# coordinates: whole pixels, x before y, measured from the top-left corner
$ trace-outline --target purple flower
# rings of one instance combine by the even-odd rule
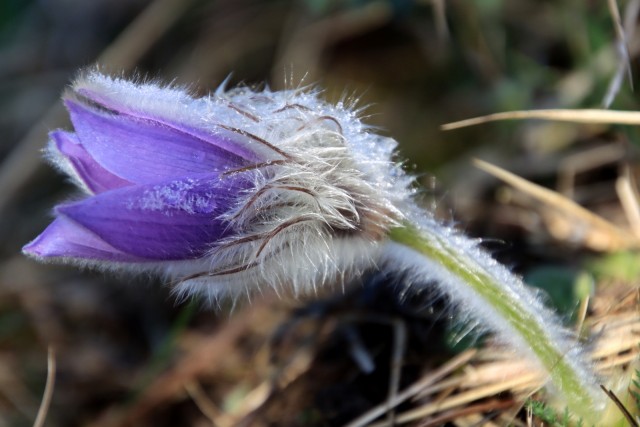
[[[396,141],[374,134],[360,121],[356,110],[343,102],[333,105],[322,101],[314,90],[259,91],[243,88],[227,91],[223,87],[210,96],[197,99],[182,90],[153,84],[131,82],[91,73],[76,81],[65,100],[76,133],[54,131],[47,152],[50,161],[74,180],[86,197],[55,207],[55,220],[41,235],[23,248],[25,253],[41,260],[56,260],[101,268],[160,273],[177,284],[176,290],[184,296],[198,294],[214,299],[222,295],[234,296],[265,288],[289,288],[299,293],[327,284],[343,284],[364,270],[378,266],[408,272],[406,285],[438,285],[473,323],[490,330],[544,368],[576,410],[598,406],[599,391],[579,348],[535,294],[469,239],[424,213],[413,199],[412,181],[392,159]]]
[[[407,194],[401,171],[389,160],[396,142],[369,133],[349,108],[328,105],[310,91],[256,92],[246,88],[226,92],[222,89],[208,97],[195,99],[182,90],[145,83],[136,83],[91,73],[78,80],[64,97],[76,133],[59,130],[52,132],[47,155],[51,162],[73,179],[87,197],[55,207],[55,221],[22,251],[40,260],[58,260],[109,269],[155,270],[178,282],[185,293],[236,294],[265,283],[273,287],[292,286],[295,290],[346,279],[348,274],[372,266],[380,243],[385,237],[387,228],[400,216],[393,201]],[[388,178],[393,172],[398,178],[391,182]]]

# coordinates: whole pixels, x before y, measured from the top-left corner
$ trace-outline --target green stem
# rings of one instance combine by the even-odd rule
[[[545,326],[531,314],[531,308],[525,306],[521,298],[508,291],[509,285],[503,284],[480,264],[440,236],[428,233],[411,225],[393,229],[390,233],[391,239],[421,254],[438,263],[457,279],[461,281],[473,291],[476,298],[481,298],[518,336],[530,349],[535,357],[548,373],[553,384],[564,399],[567,406],[571,411],[585,417],[592,416],[596,411],[596,403],[594,399],[594,384],[590,384],[584,379],[585,375],[576,369],[576,363],[568,360],[562,352],[563,347],[553,338],[559,334],[550,334],[545,332]]]

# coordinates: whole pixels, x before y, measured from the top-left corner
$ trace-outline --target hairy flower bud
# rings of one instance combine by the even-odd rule
[[[50,161],[71,176],[88,197],[55,207],[56,220],[37,238],[24,248],[25,253],[41,259],[55,259],[100,267],[160,271],[178,284],[179,292],[212,296],[241,294],[259,286],[290,287],[297,293],[323,284],[340,282],[373,265],[389,228],[403,219],[401,206],[408,197],[408,179],[391,158],[396,142],[369,131],[349,106],[327,104],[313,90],[257,91],[246,88],[225,91],[223,87],[209,97],[195,99],[183,90],[146,83],[136,83],[92,73],[79,78],[64,98],[76,132],[52,131],[48,152]]]

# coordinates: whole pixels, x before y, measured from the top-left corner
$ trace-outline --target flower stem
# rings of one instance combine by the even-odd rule
[[[500,332],[511,344],[516,343],[516,347],[524,347],[545,370],[554,386],[564,400],[569,410],[584,417],[592,416],[600,405],[597,400],[594,383],[589,369],[565,354],[570,345],[577,348],[577,343],[560,342],[558,337],[562,337],[562,327],[551,318],[543,321],[544,317],[536,316],[532,307],[527,305],[526,300],[521,297],[522,293],[530,294],[527,289],[500,281],[501,274],[492,274],[489,267],[477,261],[457,245],[439,233],[430,233],[422,227],[406,225],[392,229],[389,236],[393,241],[409,248],[441,266],[444,272],[435,279],[442,279],[441,275],[450,275],[445,281],[462,281],[470,293],[470,297],[489,309],[492,313],[488,317],[485,310],[472,310],[479,321],[489,321],[488,329]],[[495,325],[501,321],[504,325]],[[505,335],[505,329],[510,331]]]

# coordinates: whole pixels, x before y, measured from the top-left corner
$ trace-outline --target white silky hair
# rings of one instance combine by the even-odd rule
[[[405,187],[395,189],[379,172],[396,167],[389,157],[381,157],[378,153],[356,154],[354,144],[373,144],[379,137],[366,131],[350,116],[351,112],[328,105],[306,92],[262,92],[258,95],[245,90],[227,93],[226,97],[237,110],[244,110],[251,106],[249,123],[243,123],[242,132],[253,135],[277,147],[279,152],[265,152],[265,164],[250,172],[253,176],[253,187],[239,198],[235,207],[221,217],[233,232],[230,237],[216,243],[210,252],[211,266],[208,272],[183,279],[176,289],[183,295],[198,293],[205,295],[207,299],[215,299],[219,290],[227,294],[247,293],[266,285],[278,291],[292,290],[296,295],[315,290],[320,286],[345,282],[375,265],[388,228],[399,223],[403,217],[394,200],[408,191]],[[257,130],[254,125],[264,125]],[[263,105],[256,109],[256,102]]]

